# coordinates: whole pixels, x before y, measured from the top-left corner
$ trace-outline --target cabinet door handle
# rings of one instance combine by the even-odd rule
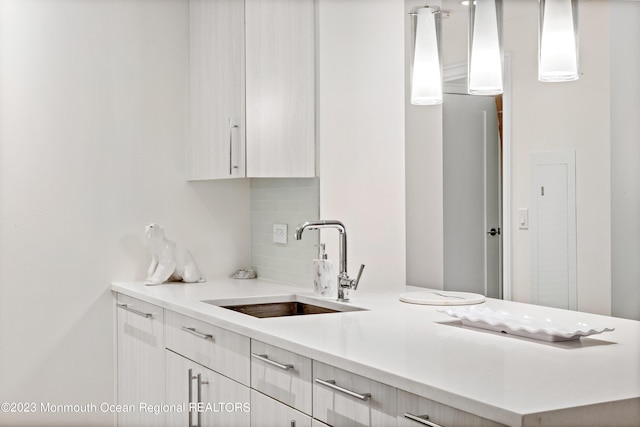
[[[197,331],[195,328],[183,326],[181,329],[184,331],[201,338],[207,340],[212,340],[213,342],[213,337],[211,334],[207,334]]]
[[[335,384],[335,380],[324,380],[316,377],[315,382],[325,386],[332,389],[343,393],[361,400],[366,401],[371,397],[371,393],[364,393],[362,394],[346,389]]]
[[[146,313],[129,307],[128,304],[117,304],[117,307],[121,308],[125,310],[133,313],[146,318],[150,318],[154,316],[153,315],[152,313]]]
[[[192,427],[193,426],[192,419],[193,418],[192,413],[192,402],[193,398],[192,387],[192,380],[197,378],[193,376],[192,369],[189,369],[188,372],[188,427]]]
[[[239,126],[237,125],[232,124],[232,121],[230,117],[229,120],[229,175],[232,175],[233,171],[233,169],[238,169],[238,165],[234,165],[233,162],[233,130],[235,129],[239,129]]]
[[[290,364],[282,364],[278,362],[269,359],[267,354],[261,354],[251,353],[251,356],[255,358],[265,362],[279,368],[283,370],[289,370],[294,368],[294,365]]]
[[[200,406],[202,403],[202,385],[205,384],[209,384],[208,381],[202,381],[202,377],[201,374],[197,374],[197,400],[198,404],[197,421],[197,427],[201,427],[202,425],[201,419],[202,415],[202,413],[200,410]]]
[[[406,418],[421,424],[424,425],[431,427],[443,427],[438,424],[428,421],[428,415],[420,415],[420,416],[409,413],[405,413],[404,416]]]

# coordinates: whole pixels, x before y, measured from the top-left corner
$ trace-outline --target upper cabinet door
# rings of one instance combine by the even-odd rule
[[[313,0],[246,0],[246,79],[247,103],[246,107],[247,127],[247,177],[315,177],[315,24]]]
[[[189,0],[189,47],[188,130],[186,150],[186,174],[188,180],[194,180],[245,177],[245,89],[244,2],[235,0]]]

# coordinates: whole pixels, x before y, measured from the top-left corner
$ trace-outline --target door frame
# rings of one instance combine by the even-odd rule
[[[501,215],[502,225],[502,298],[506,300],[513,300],[512,266],[513,258],[512,250],[513,246],[512,189],[512,149],[513,145],[512,136],[512,99],[511,76],[511,52],[505,52],[503,56],[503,93],[501,165],[502,171],[502,211]],[[449,93],[468,94],[467,86],[468,64],[464,62],[443,67],[443,80],[444,92]]]

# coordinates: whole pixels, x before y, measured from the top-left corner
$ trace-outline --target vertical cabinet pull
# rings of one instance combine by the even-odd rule
[[[188,373],[188,427],[202,427],[202,413],[200,409],[202,402],[202,386],[210,383],[202,380],[202,374],[193,375],[193,370],[189,368]],[[197,380],[197,401],[193,402],[193,396],[192,383],[194,379]],[[197,418],[197,422],[194,426],[193,421],[193,403],[198,403],[195,405],[197,413],[196,420]]]
[[[121,308],[125,310],[133,313],[143,317],[148,318],[153,317],[153,313],[146,313],[129,307],[128,304],[117,304],[117,307]]]
[[[315,382],[325,386],[329,388],[340,392],[356,398],[361,400],[366,401],[370,399],[371,395],[370,393],[364,393],[362,394],[346,389],[335,384],[335,380],[325,380],[317,378],[316,377]]]
[[[189,369],[188,372],[188,427],[193,427],[192,420],[193,420],[192,411],[192,401],[193,397],[192,388],[192,380],[196,378],[197,377],[194,377],[192,373],[192,369]]]
[[[198,404],[197,423],[197,427],[201,427],[202,425],[201,419],[202,415],[202,413],[200,410],[200,406],[202,403],[202,385],[207,384],[208,384],[208,381],[202,381],[202,377],[200,373],[197,376],[197,400]]]
[[[443,427],[438,424],[428,421],[428,415],[416,415],[409,413],[405,413],[404,416],[406,418],[416,422],[420,424],[425,425],[431,427]]]
[[[231,118],[229,118],[229,175],[233,175],[233,170],[239,168],[239,166],[233,162],[233,130],[235,129],[239,129],[239,125],[233,124]]]
[[[279,368],[283,370],[289,370],[294,368],[295,367],[291,364],[282,364],[278,362],[272,360],[267,357],[269,356],[265,354],[261,354],[251,353],[252,357],[265,362]]]

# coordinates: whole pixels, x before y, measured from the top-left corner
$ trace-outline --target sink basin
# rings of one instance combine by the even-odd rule
[[[240,298],[224,300],[205,300],[203,302],[259,318],[267,318],[319,314],[346,312],[349,311],[359,311],[364,309],[357,307],[330,301],[317,300],[313,298],[296,295],[286,295],[284,296],[278,296],[247,298]]]
[[[260,318],[290,316],[339,312],[336,310],[295,301],[293,302],[286,302],[258,304],[248,304],[233,306],[224,306],[222,307]]]

